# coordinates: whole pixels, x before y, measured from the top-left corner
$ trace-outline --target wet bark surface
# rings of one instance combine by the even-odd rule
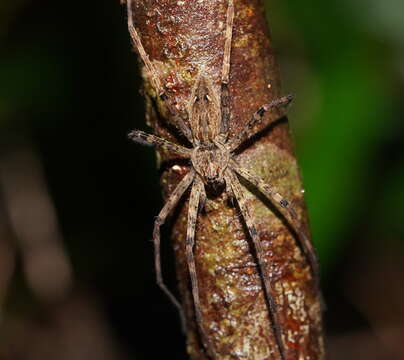
[[[252,244],[235,203],[225,193],[208,198],[205,211],[198,215],[195,254],[205,328],[221,359],[280,359],[261,278]],[[219,86],[223,56],[224,34],[227,0],[142,0],[137,0],[133,2],[134,21],[146,50],[157,71],[168,96],[174,98],[178,111],[185,111],[190,91],[199,70],[204,65],[206,74]],[[274,290],[273,296],[278,304],[280,325],[288,359],[305,360],[324,359],[319,295],[313,283],[310,267],[287,223],[271,203],[247,186],[244,190],[262,242],[269,271]],[[258,107],[281,95],[278,71],[261,1],[257,0],[236,0],[229,89],[231,109],[230,134],[238,134]],[[241,165],[277,188],[280,193],[293,204],[301,223],[308,231],[302,186],[290,139],[287,120],[278,109],[268,114],[265,128],[257,127],[258,134],[241,149],[237,158]],[[196,326],[185,253],[185,245],[188,201],[186,195],[175,216],[175,222],[171,232],[176,258],[178,282],[188,321],[187,348],[192,359],[207,359]],[[157,135],[178,143],[187,144],[185,139],[170,122],[168,112],[143,72],[147,105],[147,121]],[[160,150],[158,155],[163,193],[165,200],[189,169],[189,165]]]

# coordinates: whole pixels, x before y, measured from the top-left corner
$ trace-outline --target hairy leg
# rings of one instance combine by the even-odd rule
[[[234,151],[246,140],[256,133],[253,132],[253,127],[257,124],[263,122],[265,113],[269,112],[273,108],[279,107],[286,106],[292,101],[293,97],[289,95],[274,100],[270,103],[262,105],[253,115],[251,119],[245,126],[243,130],[237,135],[229,141],[228,145],[229,151]]]
[[[229,92],[228,85],[229,81],[230,65],[230,60],[232,40],[232,36],[234,16],[234,7],[233,0],[228,0],[228,5],[226,19],[226,27],[225,38],[224,53],[222,70],[221,87],[221,110],[222,116],[220,133],[227,135],[229,126],[230,115]]]
[[[319,287],[319,266],[316,254],[313,245],[298,222],[298,218],[296,213],[288,201],[269,184],[266,183],[261,179],[251,174],[245,169],[238,167],[233,161],[232,167],[235,171],[249,182],[257,187],[268,199],[272,198],[279,209],[289,222],[293,229],[296,233],[301,246],[311,266],[313,277],[316,287]]]
[[[145,65],[147,73],[149,78],[152,82],[154,87],[158,93],[158,96],[160,96],[165,92],[163,92],[161,83],[151,62],[148,55],[145,50],[143,46],[139,35],[135,28],[133,23],[132,4],[132,0],[127,0],[127,7],[128,25],[128,29],[131,36],[133,42],[141,58]]]
[[[203,65],[199,70],[194,83],[191,89],[191,93],[189,99],[187,103],[188,121],[194,141],[193,140],[194,146],[198,145],[201,141],[200,117],[201,113],[200,108],[199,111],[196,108],[198,105],[196,101],[198,89],[199,89],[204,71]]]
[[[167,150],[170,152],[187,157],[191,157],[191,149],[189,149],[179,145],[173,143],[157,136],[149,134],[145,132],[138,130],[133,130],[127,135],[130,139],[138,143],[145,145],[150,145],[159,147]]]
[[[154,222],[153,240],[155,253],[155,267],[157,284],[177,308],[180,315],[183,331],[185,331],[186,327],[185,317],[180,303],[166,286],[163,279],[161,267],[160,242],[160,228],[168,216],[178,203],[184,193],[194,180],[195,174],[193,170],[189,170],[191,171],[182,179],[170,196]]]
[[[169,98],[167,94],[166,94],[162,85],[158,74],[143,46],[139,34],[134,25],[133,21],[132,4],[132,0],[127,0],[128,29],[133,42],[145,66],[148,79],[151,81],[153,86],[157,93],[157,95],[165,104],[176,125],[179,129],[191,143],[193,143],[192,136],[189,129],[186,125],[179,112],[172,103]]]
[[[226,175],[226,182],[229,182],[234,195],[236,199],[254,245],[258,262],[261,272],[262,278],[269,307],[273,330],[279,350],[280,355],[282,360],[287,360],[286,356],[279,324],[277,304],[272,294],[272,287],[264,257],[264,251],[262,247],[260,239],[251,214],[246,203],[245,197],[242,190],[241,185],[235,173],[231,170],[227,170]]]
[[[196,177],[192,188],[189,203],[187,230],[186,245],[186,252],[187,260],[191,282],[196,319],[201,335],[202,340],[209,356],[214,359],[216,358],[214,348],[207,335],[204,327],[201,307],[199,293],[198,283],[194,253],[195,233],[199,204],[201,196],[204,192],[204,186],[201,180],[197,177]]]

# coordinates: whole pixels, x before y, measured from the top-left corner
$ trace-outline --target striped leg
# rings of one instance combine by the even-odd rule
[[[233,0],[228,0],[228,5],[226,19],[226,24],[225,41],[223,63],[222,67],[221,92],[221,110],[222,116],[220,133],[227,135],[229,124],[230,115],[229,92],[228,86],[229,80],[230,64],[230,60],[232,40],[232,36],[234,15],[234,7]]]
[[[132,140],[143,145],[147,145],[156,146],[167,150],[170,152],[187,157],[191,157],[191,150],[182,146],[175,144],[157,136],[149,134],[145,132],[138,130],[134,130],[127,135]]]
[[[189,129],[180,115],[178,111],[172,103],[169,98],[165,92],[160,80],[159,76],[156,70],[144,48],[139,35],[134,25],[133,21],[132,4],[132,0],[127,0],[128,29],[133,43],[135,46],[144,64],[146,69],[147,77],[151,82],[153,86],[157,93],[157,95],[165,104],[168,110],[174,121],[174,123],[190,142],[193,143],[193,138],[191,133]]]
[[[196,319],[201,335],[202,340],[204,344],[208,354],[212,359],[216,358],[213,346],[209,339],[204,327],[201,307],[199,293],[198,283],[195,260],[193,250],[194,252],[195,235],[196,223],[198,212],[199,204],[202,194],[205,192],[203,183],[197,176],[192,188],[189,203],[187,230],[186,245],[186,254],[192,288]]]
[[[127,0],[128,29],[133,42],[141,58],[145,65],[148,77],[151,80],[154,87],[158,93],[158,96],[161,96],[163,93],[162,86],[159,78],[156,74],[154,67],[151,62],[148,55],[145,50],[143,46],[139,35],[135,27],[133,22],[132,5],[132,0]]]
[[[261,244],[260,239],[251,214],[246,203],[245,197],[242,191],[240,183],[235,173],[231,170],[227,170],[226,175],[226,182],[229,182],[234,195],[238,203],[242,215],[246,224],[255,248],[256,254],[262,277],[265,290],[266,296],[268,302],[274,335],[277,343],[280,356],[282,360],[287,360],[286,356],[279,324],[277,305],[272,293],[272,287],[264,257],[264,251]]]
[[[264,115],[273,108],[278,107],[287,106],[293,99],[292,95],[288,95],[274,100],[270,103],[262,105],[253,115],[251,119],[245,126],[243,131],[242,131],[232,139],[229,142],[229,147],[230,151],[234,151],[246,140],[255,134],[252,132],[253,128],[256,124],[261,123],[264,119]]]
[[[317,287],[319,287],[319,266],[313,245],[299,224],[297,215],[293,208],[291,207],[289,202],[270,185],[266,183],[261,179],[251,174],[246,170],[237,166],[235,163],[232,163],[234,171],[235,171],[249,182],[255,186],[269,199],[273,199],[280,210],[289,222],[293,229],[296,233],[300,242],[300,244],[310,264],[312,271],[314,281]]]
[[[163,279],[161,267],[160,240],[160,228],[164,223],[169,214],[176,206],[184,193],[194,180],[195,175],[192,169],[181,181],[177,186],[170,196],[154,222],[153,240],[155,253],[155,267],[157,284],[168,297],[178,310],[180,315],[182,328],[185,333],[186,323],[182,307],[180,303],[166,286]]]

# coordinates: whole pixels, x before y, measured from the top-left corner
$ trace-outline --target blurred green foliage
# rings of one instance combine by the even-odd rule
[[[402,155],[391,153],[382,154],[387,158],[375,158],[389,142],[402,143],[402,136],[398,137],[399,131],[403,129],[400,110],[402,95],[398,89],[402,87],[403,77],[399,65],[403,55],[404,43],[393,41],[398,38],[404,39],[404,21],[401,26],[386,28],[373,28],[376,16],[388,24],[387,18],[391,13],[404,14],[404,2],[386,3],[377,14],[370,8],[369,3],[325,1],[315,0],[309,3],[300,1],[276,2],[268,17],[276,19],[272,31],[283,60],[284,87],[296,93],[296,104],[290,115],[291,121],[300,131],[296,134],[298,155],[303,174],[314,240],[324,269],[333,262],[337,261],[343,247],[356,235],[348,233],[359,223],[368,227],[363,231],[369,235],[376,230],[381,237],[393,230],[386,221],[393,216],[397,228],[403,229],[401,202],[394,199],[402,192],[404,183],[400,177],[404,163],[392,165],[390,157],[396,159]],[[379,202],[376,198],[388,196],[382,184],[395,185],[389,186],[390,202],[382,200],[383,208],[371,208]],[[276,20],[278,10],[281,14],[282,23]],[[273,1],[267,1],[267,5],[270,9]],[[385,172],[390,165],[395,168]],[[305,70],[299,72],[296,68]]]

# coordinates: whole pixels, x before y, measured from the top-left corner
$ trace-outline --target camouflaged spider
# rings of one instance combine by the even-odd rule
[[[228,0],[223,59],[220,89],[201,68],[194,83],[186,109],[187,125],[165,92],[157,72],[146,53],[133,23],[131,0],[127,0],[128,26],[132,40],[145,66],[147,76],[152,83],[159,97],[168,109],[171,119],[194,147],[188,148],[170,142],[162,138],[137,130],[132,131],[128,136],[135,142],[157,146],[189,160],[190,169],[171,194],[154,223],[153,239],[155,251],[155,266],[157,283],[179,310],[183,326],[185,321],[181,304],[168,289],[164,283],[161,270],[160,255],[160,228],[186,191],[191,186],[191,191],[189,201],[186,246],[187,261],[191,282],[196,317],[202,340],[209,355],[213,358],[218,357],[204,327],[200,302],[197,273],[193,251],[198,211],[206,199],[205,187],[221,188],[236,200],[254,245],[272,321],[280,356],[284,360],[286,356],[279,326],[276,302],[271,294],[271,284],[264,258],[264,252],[254,222],[254,218],[247,206],[239,178],[243,178],[260,190],[268,199],[272,199],[294,230],[309,261],[313,272],[313,278],[317,281],[318,266],[311,242],[299,226],[296,215],[289,203],[270,185],[238,165],[235,153],[243,143],[254,135],[253,129],[255,125],[264,121],[264,115],[273,108],[287,106],[293,98],[290,96],[282,97],[260,107],[247,123],[243,131],[236,135],[228,134],[230,114],[228,89],[234,10],[233,0]]]

